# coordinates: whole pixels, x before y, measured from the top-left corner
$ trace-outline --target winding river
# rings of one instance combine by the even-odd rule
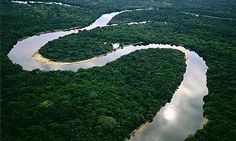
[[[83,30],[89,30],[100,27],[105,27],[114,16],[127,11],[122,11],[120,12],[115,12],[103,15],[90,25],[81,29],[75,29],[64,31],[50,32],[32,36],[17,42],[9,53],[8,56],[13,63],[21,65],[24,70],[30,71],[35,69],[39,69],[44,71],[59,70],[69,70],[76,71],[81,68],[90,68],[96,66],[104,66],[109,62],[114,61],[122,56],[126,55],[137,50],[153,48],[169,48],[181,51],[185,54],[186,62],[186,71],[180,86],[179,86],[174,94],[170,103],[168,103],[158,111],[152,122],[145,124],[131,134],[130,141],[181,141],[188,137],[189,135],[194,133],[203,126],[202,124],[204,120],[203,113],[203,97],[208,94],[206,75],[207,67],[205,61],[195,52],[186,49],[180,46],[173,46],[164,44],[134,45],[128,45],[123,48],[118,48],[111,52],[105,55],[98,56],[94,58],[82,61],[70,63],[60,61],[58,65],[51,64],[46,61],[37,61],[31,56],[37,55],[38,50],[48,42],[73,33],[77,33]]]

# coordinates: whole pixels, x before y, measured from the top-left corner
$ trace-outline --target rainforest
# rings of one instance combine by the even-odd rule
[[[1,74],[0,81],[1,109],[0,132],[2,141],[155,141],[232,141],[236,139],[236,6],[235,0],[45,0],[19,1],[1,0],[0,5],[0,55],[1,65],[0,70]]]

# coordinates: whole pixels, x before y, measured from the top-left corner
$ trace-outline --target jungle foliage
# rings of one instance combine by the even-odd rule
[[[62,37],[58,41],[52,41],[48,43],[42,48],[39,51],[40,54],[46,58],[51,59],[49,60],[57,61],[70,62],[83,60],[91,58],[95,56],[96,56],[108,53],[109,51],[113,50],[112,43],[113,42],[108,42],[107,43],[105,39],[98,39],[98,34],[94,33],[92,29],[91,31],[80,32],[80,37],[75,34],[74,35],[76,36],[67,36],[67,38]]]
[[[215,18],[202,16],[196,17],[198,16],[187,15],[175,9],[171,10],[163,10],[125,13],[116,17],[111,23],[120,23],[124,22],[149,20],[151,22],[147,25],[141,25],[137,26],[137,31],[144,37],[138,36],[142,39],[153,37],[157,39],[148,40],[150,42],[167,43],[172,44],[181,45],[195,51],[204,58],[208,66],[207,79],[207,85],[210,93],[204,97],[204,115],[209,121],[205,127],[194,135],[189,136],[186,140],[189,141],[230,141],[236,139],[236,121],[235,123],[236,115],[236,88],[235,90],[236,82],[236,29],[236,20],[234,19]],[[228,15],[229,18],[235,16],[229,11],[225,11]],[[228,8],[221,5],[223,10],[224,9]],[[146,30],[139,29],[143,26]],[[152,26],[153,27],[147,30],[147,28]],[[214,11],[215,14],[220,11]],[[202,13],[201,9],[197,9]],[[216,15],[219,17],[222,15]],[[141,33],[140,31],[146,31]],[[137,34],[136,32],[131,34]]]
[[[184,69],[183,56],[179,52],[170,50],[145,50],[133,53],[103,67],[86,70],[80,70],[76,73],[70,72],[44,72],[37,70],[31,72],[23,71],[18,65],[13,65],[6,55],[18,39],[40,32],[54,29],[71,27],[90,23],[100,15],[91,10],[91,14],[83,14],[91,18],[83,23],[83,18],[76,24],[71,24],[80,17],[73,19],[63,26],[56,20],[58,16],[49,17],[45,14],[37,13],[42,4],[29,7],[11,4],[1,5],[0,12],[3,17],[1,23],[4,28],[1,29],[1,85],[2,95],[1,99],[2,109],[2,114],[1,118],[2,126],[1,136],[2,140],[66,140],[71,136],[71,140],[91,140],[123,140],[135,128],[145,121],[152,119],[156,111],[172,96],[173,92],[181,81]],[[72,35],[66,37],[57,41],[69,39],[74,41],[73,37],[84,39],[83,34],[96,34],[100,38],[90,41],[99,45],[99,41],[119,42],[126,44],[141,42],[145,44],[152,43],[164,43],[181,45],[195,51],[204,58],[208,66],[207,76],[209,93],[204,99],[204,116],[210,120],[205,127],[194,135],[188,137],[187,141],[230,141],[236,139],[236,88],[236,30],[235,20],[208,18],[201,15],[235,18],[235,4],[233,0],[196,0],[193,4],[193,0],[176,0],[174,4],[170,0],[171,6],[146,11],[126,13],[116,17],[111,23],[119,23],[118,27],[109,27]],[[41,9],[43,13],[51,13],[56,8],[60,14],[58,20],[66,21],[67,17],[75,12],[63,7],[55,8],[48,6]],[[151,21],[147,24],[128,26],[122,23],[133,21],[145,21]],[[200,14],[199,17],[188,15],[181,12],[192,12]],[[118,9],[109,7],[103,11],[110,11]],[[36,20],[39,14],[45,20]],[[34,18],[26,14],[28,10]],[[26,12],[18,12],[23,9]],[[22,13],[24,18],[20,18]],[[96,7],[97,4],[91,6]],[[157,59],[161,61],[153,61]]]
[[[2,24],[5,28],[1,28],[1,83],[1,103],[2,107],[1,112],[1,141],[32,141],[47,140],[51,141],[56,140],[78,140],[83,141],[92,140],[96,141],[123,140],[129,137],[131,132],[146,121],[152,120],[156,113],[166,102],[170,100],[175,90],[181,81],[185,70],[184,56],[181,52],[172,50],[162,50],[154,49],[138,51],[129,55],[123,57],[101,68],[97,67],[87,70],[81,69],[76,72],[65,71],[56,71],[46,72],[38,70],[30,71],[25,71],[18,65],[12,63],[7,56],[8,53],[18,39],[35,34],[35,32],[51,30],[74,25],[68,21],[66,25],[60,25],[59,19],[67,21],[67,13],[74,12],[66,8],[58,8],[57,13],[60,15],[50,17],[44,14],[39,13],[50,13],[54,10],[54,6],[35,5],[31,6],[12,4],[1,5],[0,12],[3,19]],[[83,17],[77,23],[83,23]],[[76,21],[79,19],[72,19]]]
[[[115,27],[108,27],[101,29],[96,29],[92,31],[97,37],[94,42],[106,39],[106,42],[117,42],[125,44],[138,43],[142,42],[142,44],[155,43],[163,43],[179,45],[183,46],[195,51],[204,58],[209,68],[207,73],[209,94],[204,99],[205,103],[204,108],[204,116],[210,120],[203,130],[199,130],[194,136],[190,136],[187,140],[212,140],[216,141],[227,140],[234,140],[236,135],[235,133],[236,101],[235,95],[236,75],[236,48],[235,50],[236,42],[236,25],[234,19],[214,18],[202,16],[187,15],[180,11],[176,11],[176,9],[167,9],[157,9],[146,11],[139,11],[121,14],[114,18],[111,24],[120,24]],[[134,22],[132,21],[151,21],[144,25],[131,25],[129,26],[124,23]],[[65,37],[70,39],[81,37],[80,33]],[[59,39],[54,43],[60,43]],[[232,14],[228,17],[233,17]]]

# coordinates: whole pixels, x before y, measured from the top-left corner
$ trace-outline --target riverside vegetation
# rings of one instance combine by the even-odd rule
[[[72,9],[50,5],[31,4],[31,6],[6,3],[1,6],[2,25],[6,28],[2,28],[1,49],[1,89],[1,105],[3,105],[1,113],[1,140],[6,141],[17,140],[21,141],[44,140],[98,140],[123,140],[128,137],[133,130],[146,121],[152,120],[156,113],[166,102],[170,100],[175,90],[182,80],[185,69],[184,56],[181,52],[173,50],[162,50],[154,49],[139,51],[123,57],[100,68],[96,67],[88,70],[81,69],[76,72],[64,71],[60,71],[44,72],[39,70],[35,70],[31,72],[22,70],[20,66],[12,64],[6,55],[18,39],[43,31],[74,26],[73,22],[67,21],[68,17],[78,16],[77,13],[80,9]],[[77,21],[81,27],[85,21],[89,23],[100,14],[85,14],[89,18],[69,19]],[[46,13],[50,13],[54,16],[50,17]],[[62,25],[58,20],[65,21]],[[57,12],[53,13],[56,8]]]
[[[169,50],[148,50],[135,52],[103,67],[86,70],[80,70],[76,73],[55,71],[56,72],[44,72],[37,70],[30,72],[24,71],[18,66],[11,63],[6,55],[10,49],[19,38],[41,31],[46,31],[50,29],[71,27],[70,22],[60,27],[54,18],[43,15],[48,20],[42,21],[32,18],[34,22],[30,24],[26,24],[30,17],[20,18],[19,14],[26,15],[22,12],[12,12],[21,9],[36,11],[41,5],[31,7],[8,4],[2,8],[6,11],[0,13],[10,14],[6,16],[19,15],[14,18],[3,20],[4,29],[2,29],[1,54],[2,76],[2,139],[7,140],[38,140],[42,139],[53,140],[65,140],[70,137],[73,141],[79,138],[81,140],[122,140],[139,125],[147,120],[151,120],[158,108],[171,98],[174,91],[181,81],[184,70],[183,55],[177,51]],[[155,9],[148,11],[130,12],[119,15],[110,23],[119,23],[118,27],[108,27],[71,35],[49,43],[41,49],[40,53],[47,55],[50,59],[70,61],[84,59],[112,49],[109,43],[103,52],[104,41],[110,43],[119,42],[123,44],[140,43],[165,43],[183,46],[195,51],[205,59],[209,68],[207,73],[209,94],[204,99],[204,115],[209,121],[203,129],[198,131],[195,135],[189,136],[188,141],[204,140],[215,141],[230,141],[236,139],[236,124],[235,120],[236,114],[236,88],[236,48],[236,28],[234,11],[235,5],[232,0],[227,1],[213,0],[190,2],[179,0],[164,8]],[[130,26],[122,24],[133,21],[151,21],[144,25],[134,25]],[[63,13],[71,12],[69,8],[61,7],[57,9]],[[91,20],[84,22],[91,23],[94,17],[98,17],[100,13],[91,13]],[[187,15],[181,12],[197,12],[200,16]],[[231,18],[227,19],[205,17],[200,15],[206,15]],[[92,43],[101,46],[99,51],[93,50]],[[55,10],[44,6],[41,11],[47,12]],[[35,26],[45,25],[49,25],[35,31]],[[63,42],[71,42],[65,50]],[[64,55],[60,52],[78,55],[76,56]],[[58,18],[65,19],[66,15],[59,15]],[[80,49],[83,45],[90,49]],[[57,56],[53,58],[52,49]],[[78,24],[83,23],[83,19],[81,18]],[[31,14],[37,16],[38,12]],[[89,42],[81,42],[86,41],[87,36]],[[75,43],[81,46],[73,46]],[[140,88],[138,92],[134,88]],[[9,8],[14,5],[14,9]],[[88,38],[94,36],[98,38]],[[77,48],[80,52],[72,48]],[[151,79],[154,75],[155,80]],[[78,20],[76,17],[73,21]],[[211,7],[208,5],[216,5]]]
[[[110,24],[119,24],[119,27],[108,27],[101,29],[97,29],[84,33],[71,35],[59,40],[54,41],[42,48],[42,52],[50,48],[56,55],[61,56],[56,52],[67,52],[63,47],[62,43],[65,42],[75,41],[77,37],[82,39],[84,34],[90,35],[92,34],[97,37],[93,39],[93,43],[116,42],[127,44],[142,42],[143,44],[154,43],[164,43],[180,45],[191,49],[199,53],[206,61],[209,67],[207,75],[208,77],[208,81],[209,95],[204,98],[205,103],[204,108],[205,112],[204,113],[205,117],[209,119],[207,126],[203,130],[199,130],[194,136],[190,136],[187,140],[231,140],[235,138],[236,134],[234,121],[236,112],[235,109],[235,83],[236,51],[235,47],[236,27],[234,16],[230,8],[228,11],[222,12],[226,7],[222,6],[221,10],[200,10],[199,16],[190,15],[184,14],[182,10],[190,9],[190,8],[178,5],[172,9],[170,8],[159,8],[159,10],[138,11],[125,13],[117,16],[112,20]],[[140,22],[143,21],[151,21],[144,25],[136,25],[128,26],[123,23],[133,22],[134,21]],[[59,60],[70,60],[70,56],[59,57]],[[211,16],[218,16],[218,18],[200,16],[209,14]],[[188,12],[197,12],[196,8]],[[85,53],[78,52],[78,56]],[[219,131],[222,135],[216,135]],[[81,45],[76,48],[80,50]],[[224,19],[226,15],[229,19]],[[79,45],[82,42],[78,41]],[[70,51],[73,50],[66,48]],[[46,56],[50,58],[50,55]],[[51,45],[53,42],[54,46]]]
[[[137,32],[144,31],[146,32],[139,34],[140,39],[145,39],[154,36],[158,38],[147,41],[149,42],[165,43],[181,45],[195,51],[204,58],[209,68],[207,74],[209,94],[204,97],[204,115],[209,121],[203,129],[198,131],[195,135],[190,136],[185,140],[190,141],[201,141],[206,140],[213,141],[220,141],[224,140],[229,141],[236,139],[236,126],[235,122],[236,114],[236,97],[235,93],[236,79],[236,38],[236,20],[230,18],[234,18],[234,15],[228,15],[229,19],[228,20],[219,18],[210,18],[202,16],[192,16],[184,14],[178,10],[165,9],[161,10],[145,11],[139,12],[125,13],[114,18],[113,23],[126,23],[132,21],[138,21],[149,20],[151,24],[145,25],[138,25]],[[147,28],[151,26],[155,26],[155,28]],[[135,35],[139,33],[131,33]]]

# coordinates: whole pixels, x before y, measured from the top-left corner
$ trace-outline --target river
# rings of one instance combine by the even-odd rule
[[[90,30],[97,28],[105,27],[113,17],[129,10],[104,14],[93,23],[85,28],[79,29],[74,29],[66,31],[60,31],[45,33],[27,38],[17,42],[9,53],[8,56],[13,63],[21,65],[24,70],[31,71],[35,69],[39,69],[44,71],[61,70],[67,70],[76,71],[81,68],[87,69],[96,66],[102,67],[109,62],[114,61],[121,57],[137,50],[153,48],[169,48],[181,51],[185,54],[186,64],[186,71],[180,86],[177,89],[172,98],[170,103],[168,103],[158,111],[152,122],[145,124],[131,135],[130,141],[181,141],[188,137],[191,134],[193,134],[201,127],[204,120],[203,113],[203,97],[208,94],[206,75],[207,69],[205,61],[195,52],[180,46],[169,45],[165,44],[134,45],[128,45],[123,48],[117,47],[117,49],[105,55],[98,56],[94,58],[82,61],[70,63],[66,62],[61,62],[57,65],[49,64],[51,63],[36,60],[32,57],[37,53],[40,48],[50,41],[55,40],[61,37],[74,33],[82,32],[84,30]]]

